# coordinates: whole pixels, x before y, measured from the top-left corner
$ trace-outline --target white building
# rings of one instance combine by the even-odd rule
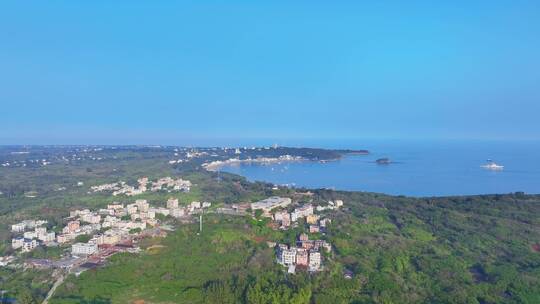
[[[284,208],[291,204],[292,202],[293,201],[289,198],[285,198],[276,196],[274,196],[251,204],[251,209],[254,210],[263,210],[263,212],[268,213],[273,209],[279,207]]]
[[[114,224],[120,221],[120,219],[116,217],[108,216],[104,219],[102,226],[104,228],[106,228],[114,226]]]
[[[38,235],[38,236],[42,234],[45,234],[47,230],[47,228],[43,227],[36,227],[35,230],[36,235]]]
[[[155,218],[155,212],[151,211],[147,211],[149,212],[140,212],[140,214],[139,214],[141,219],[151,219]]]
[[[13,249],[17,249],[22,247],[24,242],[24,238],[22,237],[12,238],[12,247]]]
[[[139,199],[134,203],[137,205],[139,211],[143,212],[147,212],[149,209],[149,202],[148,204],[147,200]]]
[[[171,216],[176,218],[181,217],[185,215],[185,213],[184,209],[180,208],[175,208],[170,210],[171,213],[170,214]]]
[[[290,214],[286,211],[282,211],[280,212],[276,212],[274,215],[274,220],[280,222],[285,221],[283,220],[288,221],[286,220],[290,221]]]
[[[149,212],[154,212],[154,214],[163,214],[161,215],[168,216],[170,214],[170,210],[165,208],[151,208],[150,207]]]
[[[134,204],[130,204],[126,206],[126,210],[128,215],[130,215],[136,213],[137,213],[137,206]]]
[[[111,244],[111,245],[115,244],[119,242],[121,238],[119,234],[107,234],[103,236],[103,244]]]
[[[86,215],[91,213],[89,209],[86,209],[82,210],[78,210],[70,211],[70,217],[74,217]]]
[[[309,267],[308,265],[309,271],[319,271],[321,266],[321,256],[320,252],[312,251],[309,255]]]
[[[12,232],[23,232],[27,229],[32,229],[36,227],[44,224],[48,222],[46,221],[41,221],[43,220],[38,221],[32,220],[24,220],[24,221],[12,225],[11,228]]]
[[[41,234],[40,235],[39,233],[37,238],[42,241],[47,243],[48,242],[52,242],[54,241],[56,237],[55,232],[46,232]]]
[[[103,208],[98,210],[98,214],[107,216],[108,215],[114,215],[114,210],[112,209],[103,209]]]
[[[282,264],[287,265],[291,265],[295,264],[296,260],[296,249],[294,248],[290,248],[292,249],[282,249],[281,252],[281,258],[280,260]]]
[[[128,215],[128,214],[125,209],[116,209],[114,212],[114,216],[117,217],[122,217]]]
[[[72,245],[72,254],[75,255],[90,255],[94,253],[98,250],[98,245],[95,243],[77,243]]]
[[[22,251],[25,252],[29,252],[36,248],[38,246],[38,242],[36,240],[32,239],[24,239],[22,247]]]
[[[89,243],[94,243],[98,245],[100,245],[104,244],[104,235],[100,234],[96,234],[92,239],[90,239]]]
[[[24,238],[28,239],[32,239],[37,237],[37,233],[34,231],[26,231],[28,232],[24,232]]]
[[[330,210],[334,208],[331,206],[320,206],[320,205],[316,207],[316,210],[319,212],[321,212],[325,210]]]
[[[61,234],[56,237],[56,241],[61,244],[66,243],[74,239],[75,238],[74,235],[70,234]]]
[[[82,222],[85,222],[93,224],[97,224],[101,222],[101,217],[102,216],[90,213],[89,213],[81,216],[80,218]]]
[[[26,226],[25,224],[21,222],[22,223],[17,223],[12,225],[11,227],[11,231],[14,232],[24,232]]]
[[[112,203],[114,204],[109,204],[107,207],[107,209],[114,210],[118,209],[122,209],[124,208],[123,204],[117,203]]]
[[[313,214],[313,206],[310,204],[308,204],[301,207],[295,209],[294,212],[291,213],[291,220],[294,222],[298,220],[300,218],[306,217],[309,215]]]
[[[178,199],[176,199],[170,198],[169,200],[168,198],[167,204],[168,205],[166,205],[168,209],[171,209],[178,208],[179,204]]]
[[[126,230],[137,229],[137,228],[142,230],[146,229],[146,223],[144,222],[139,222],[125,221],[122,221],[115,223],[113,227]]]

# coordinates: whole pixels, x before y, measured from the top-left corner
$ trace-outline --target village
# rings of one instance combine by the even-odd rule
[[[77,275],[88,269],[94,268],[105,264],[107,258],[118,252],[139,252],[137,241],[147,237],[163,237],[175,228],[162,222],[168,218],[192,222],[192,216],[201,214],[206,209],[206,213],[237,215],[250,215],[254,220],[269,219],[268,226],[276,230],[284,230],[301,227],[305,232],[298,235],[294,244],[268,242],[271,247],[275,249],[277,263],[286,267],[289,273],[294,273],[298,270],[305,270],[313,273],[323,270],[325,253],[331,253],[332,245],[319,237],[324,236],[331,221],[327,216],[329,211],[337,210],[343,206],[343,201],[337,200],[315,206],[310,203],[298,203],[287,197],[273,196],[253,203],[234,204],[210,209],[212,203],[195,201],[181,204],[177,198],[170,198],[165,202],[152,205],[145,199],[137,199],[129,203],[113,202],[102,208],[93,210],[87,208],[70,210],[68,216],[63,219],[62,227],[49,227],[55,229],[48,230],[47,221],[40,219],[28,219],[11,225],[12,238],[11,245],[13,249],[22,253],[29,253],[40,247],[60,247],[66,249],[60,259],[26,258],[23,263],[24,267],[64,269]],[[192,186],[190,181],[179,178],[163,177],[151,182],[147,177],[140,177],[136,188],[123,182],[99,185],[90,187],[92,192],[107,192],[114,196],[129,197],[149,191],[163,191],[167,193],[175,191],[189,192]],[[0,259],[1,266],[5,266],[16,261],[16,256],[7,256]]]
[[[25,262],[26,266],[44,268],[49,267],[70,268],[74,266],[82,266],[74,272],[79,273],[88,268],[93,268],[103,263],[107,257],[115,253],[124,251],[137,252],[136,241],[145,237],[158,237],[166,236],[166,231],[173,228],[161,224],[155,215],[169,216],[175,218],[187,217],[199,213],[204,209],[209,208],[212,204],[208,202],[192,202],[184,207],[180,205],[178,199],[171,198],[167,200],[166,207],[151,206],[146,200],[139,199],[129,204],[116,203],[110,204],[105,208],[93,211],[88,209],[70,211],[69,217],[65,218],[66,223],[59,234],[47,230],[45,226],[48,222],[41,220],[27,220],[11,225],[11,232],[16,235],[12,238],[12,248],[23,252],[30,252],[40,246],[53,247],[69,244],[71,245],[70,256],[63,257],[60,261],[52,261],[40,259],[29,259]],[[78,241],[82,235],[86,241]]]
[[[181,179],[182,178],[175,179],[168,177],[159,178],[155,181],[151,181],[146,177],[142,177],[137,180],[138,186],[136,187],[128,185],[127,183],[122,181],[118,182],[94,186],[90,187],[93,192],[112,192],[113,196],[123,195],[130,196],[138,195],[148,191],[155,192],[164,190],[168,192],[180,191],[189,192],[192,185],[190,181]],[[148,187],[149,183],[151,187]]]
[[[145,237],[163,237],[173,228],[162,224],[156,217],[186,218],[199,214],[213,205],[209,202],[200,202],[194,201],[186,205],[180,205],[178,199],[171,198],[166,201],[166,207],[153,206],[144,199],[138,199],[128,204],[116,202],[98,210],[80,209],[70,211],[60,232],[48,231],[46,227],[47,222],[39,219],[25,220],[11,225],[11,230],[14,235],[12,239],[12,248],[23,253],[32,251],[40,246],[51,247],[70,245],[70,254],[57,261],[42,259],[27,259],[24,265],[28,267],[69,269],[78,274],[88,269],[103,265],[108,257],[118,252],[139,252],[135,242]],[[213,213],[230,214],[227,210],[234,210],[234,214],[246,214],[246,210],[250,211],[253,218],[267,218],[271,220],[270,226],[275,229],[284,230],[304,224],[308,233],[314,235],[324,234],[331,220],[323,215],[323,211],[339,209],[343,204],[342,200],[329,201],[327,205],[314,207],[310,204],[300,205],[288,211],[292,204],[291,198],[274,196],[248,205],[234,205],[230,208],[219,208],[206,212]],[[304,269],[310,272],[323,271],[323,252],[330,253],[333,246],[325,240],[311,239],[307,233],[298,234],[296,244],[269,243],[276,251],[276,262],[286,267],[289,273],[295,273],[297,269]],[[14,260],[12,256],[2,258],[3,267]]]
[[[30,271],[35,270],[49,270],[54,283],[46,296],[51,297],[55,291],[70,275],[79,276],[86,271],[109,266],[111,257],[120,253],[143,254],[161,242],[152,238],[162,238],[178,229],[178,225],[199,223],[194,237],[203,233],[203,216],[226,215],[249,219],[251,225],[282,232],[265,241],[273,253],[271,262],[290,275],[302,272],[313,274],[324,271],[333,255],[333,245],[327,241],[326,233],[331,226],[333,214],[344,205],[342,199],[324,202],[314,201],[312,192],[295,192],[291,195],[271,196],[258,201],[227,204],[197,200],[195,196],[182,194],[191,192],[194,185],[188,180],[177,177],[164,177],[152,180],[146,177],[138,177],[136,187],[122,181],[88,186],[88,194],[96,194],[98,201],[102,193],[113,198],[97,208],[79,206],[67,210],[65,216],[47,223],[46,217],[35,216],[10,224],[11,236],[11,250],[9,255],[0,257],[0,266],[12,270]],[[154,192],[154,195],[136,198],[147,192]],[[280,186],[274,185],[271,190],[280,192]],[[78,187],[85,187],[82,182]],[[208,222],[215,223],[215,219]]]
[[[298,227],[302,218],[302,224],[307,225],[310,234],[325,233],[328,225],[332,221],[320,214],[315,214],[315,210],[320,213],[326,210],[337,210],[343,206],[343,200],[329,201],[327,206],[317,206],[315,209],[312,204],[305,204],[295,208],[290,213],[287,209],[292,203],[291,198],[275,197],[271,197],[251,204],[251,209],[255,214],[259,212],[262,217],[273,219],[271,224],[274,229],[288,230],[291,227]],[[316,272],[324,269],[322,261],[323,257],[322,250],[330,253],[332,249],[332,245],[324,240],[310,240],[308,234],[303,233],[298,236],[296,244],[278,244],[270,243],[269,245],[276,248],[276,258],[278,263],[289,268],[288,273],[295,273],[297,268],[301,269],[305,269],[311,272]]]

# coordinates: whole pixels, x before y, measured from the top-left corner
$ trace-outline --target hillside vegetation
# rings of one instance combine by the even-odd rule
[[[274,253],[261,240],[287,241],[287,233],[277,232],[251,225],[249,219],[210,217],[202,235],[196,235],[197,226],[184,226],[159,243],[165,247],[155,251],[148,251],[138,256],[125,255],[115,257],[107,267],[83,273],[79,278],[71,277],[57,294],[53,303],[124,303],[143,299],[148,303],[536,303],[540,302],[540,255],[533,246],[540,240],[540,199],[536,197],[520,197],[515,195],[425,200],[353,193],[337,193],[325,191],[317,194],[324,198],[338,197],[346,200],[350,209],[337,213],[327,237],[335,246],[333,254],[327,258],[327,271],[313,275],[302,273],[291,275],[274,262]],[[355,276],[350,281],[343,277],[343,268],[351,269]]]
[[[50,303],[375,303],[540,303],[540,196],[517,194],[435,198],[419,198],[399,197],[371,193],[312,190],[312,196],[301,195],[308,189],[274,189],[271,184],[249,182],[235,175],[205,171],[189,163],[171,166],[167,163],[170,153],[136,150],[131,152],[121,151],[127,157],[95,162],[84,161],[71,164],[53,164],[47,167],[0,169],[0,187],[6,195],[0,196],[0,254],[11,254],[9,224],[34,215],[48,219],[52,228],[61,224],[70,207],[100,207],[115,200],[128,202],[136,198],[114,197],[104,193],[88,193],[89,185],[121,180],[132,181],[141,176],[157,177],[170,175],[190,179],[194,184],[191,193],[146,193],[136,197],[147,199],[154,204],[163,204],[171,195],[183,202],[206,199],[217,205],[254,201],[273,195],[290,196],[296,202],[316,204],[338,199],[345,201],[344,209],[326,214],[332,221],[326,235],[319,235],[333,245],[333,251],[324,258],[325,270],[315,275],[300,271],[292,275],[275,262],[275,251],[267,245],[267,241],[291,243],[304,228],[281,231],[272,230],[265,221],[256,221],[249,217],[239,217],[211,214],[206,215],[203,233],[198,235],[198,223],[184,224],[177,222],[174,231],[164,238],[146,239],[139,244],[143,251],[139,254],[124,253],[113,256],[105,266],[84,272],[79,276],[70,275],[57,290]],[[10,296],[37,304],[53,282],[47,281],[48,271],[12,269],[0,269],[0,290],[7,290]],[[46,257],[54,257],[60,253],[52,251],[35,253]],[[34,198],[24,197],[24,191],[34,190],[39,194]],[[345,270],[353,272],[352,280],[344,277]],[[78,181],[84,182],[84,186],[76,186]]]

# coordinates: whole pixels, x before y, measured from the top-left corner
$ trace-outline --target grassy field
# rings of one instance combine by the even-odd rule
[[[251,257],[258,254],[264,255],[273,260],[269,250],[256,245],[250,227],[246,228],[240,220],[209,218],[206,222],[203,233],[198,236],[198,225],[183,226],[166,238],[150,247],[138,256],[124,254],[115,256],[107,267],[83,273],[79,278],[71,277],[57,293],[53,303],[77,303],[106,299],[112,303],[127,303],[140,299],[153,303],[204,303],[205,299],[204,289],[212,281],[228,279],[231,274],[239,274],[247,269]]]

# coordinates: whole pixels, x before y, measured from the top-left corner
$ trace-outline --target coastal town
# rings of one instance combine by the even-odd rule
[[[265,256],[265,263],[270,263],[275,271],[291,274],[305,273],[315,276],[327,269],[328,263],[335,255],[332,244],[326,234],[334,217],[332,213],[344,206],[341,200],[324,201],[307,191],[301,192],[287,185],[267,184],[259,195],[249,195],[235,199],[225,196],[212,196],[213,187],[219,186],[225,177],[228,186],[231,177],[219,171],[221,166],[235,162],[272,163],[317,160],[322,158],[318,150],[299,150],[277,147],[256,148],[180,148],[172,150],[176,161],[165,160],[163,164],[169,173],[165,175],[154,173],[148,176],[130,176],[120,167],[112,166],[108,169],[110,174],[101,179],[87,179],[73,176],[68,183],[53,184],[48,188],[24,188],[21,197],[27,200],[40,200],[51,195],[71,197],[73,202],[63,201],[65,209],[55,209],[53,214],[45,207],[42,215],[38,212],[20,214],[15,221],[6,222],[6,242],[0,261],[0,270],[22,276],[26,273],[49,273],[46,287],[40,291],[41,299],[54,297],[56,287],[63,285],[68,278],[78,278],[84,273],[90,273],[114,266],[115,256],[126,254],[133,257],[148,258],[167,244],[170,235],[178,236],[178,231],[190,231],[190,237],[199,240],[206,237],[212,242],[217,241],[212,235],[205,235],[203,223],[210,226],[207,231],[219,231],[231,221],[241,223],[257,241],[267,243],[264,247],[272,256]],[[117,164],[117,155],[107,152],[114,148],[79,150],[68,163],[77,162],[78,154],[82,161],[111,161]],[[202,172],[195,175],[197,183],[192,182],[193,173],[179,174],[178,169],[193,166]],[[64,156],[51,155],[52,162],[48,168],[55,168]],[[89,167],[84,169],[86,175],[94,175],[93,169]],[[328,153],[328,158],[337,157],[337,153]],[[27,154],[15,154],[19,159]],[[12,196],[14,192],[10,191],[4,196]],[[273,235],[264,235],[270,231],[274,231]],[[9,293],[16,289],[9,287]],[[232,187],[243,187],[237,184]],[[148,147],[143,149],[159,149]]]
[[[540,55],[540,1],[38,1],[4,1],[0,17],[0,304],[540,304]]]
[[[424,270],[415,271],[416,255],[403,254],[435,249],[442,253],[446,249],[475,251],[466,238],[459,238],[462,229],[477,238],[490,232],[472,220],[455,232],[443,221],[429,221],[430,217],[443,218],[454,202],[445,198],[433,198],[428,201],[370,193],[338,191],[330,188],[307,188],[254,180],[229,172],[225,168],[204,166],[215,161],[234,159],[247,162],[251,160],[287,161],[289,155],[317,162],[335,159],[336,154],[312,149],[270,148],[251,149],[148,147],[116,149],[105,147],[77,151],[80,155],[103,157],[101,161],[88,159],[79,164],[77,160],[40,167],[2,167],[0,245],[0,302],[15,303],[208,303],[271,303],[271,298],[278,296],[281,304],[293,297],[306,297],[306,303],[329,303],[337,295],[344,299],[370,300],[357,295],[369,294],[372,287],[383,290],[396,279],[422,274],[442,260],[431,255],[423,255]],[[491,201],[500,214],[522,212],[520,205],[536,211],[537,198],[518,193],[499,196],[465,197],[454,211],[463,216],[477,216],[482,210],[481,206]],[[429,289],[446,280],[445,271],[465,269],[464,275],[480,279],[484,267],[476,264],[478,256],[468,261],[462,260],[450,268],[439,268],[442,276],[428,285]],[[58,159],[76,148],[59,149],[61,155],[40,147],[37,153],[11,155],[11,151],[23,151],[25,147],[17,147],[0,154],[12,163],[14,159]],[[528,258],[540,253],[537,237],[521,251]],[[513,241],[508,234],[497,234],[505,242]],[[232,295],[229,301],[221,302],[227,294]],[[531,224],[522,224],[519,229],[528,229]],[[468,284],[457,284],[464,291]],[[521,238],[521,245],[530,240]],[[460,241],[456,245],[447,239]]]
[[[201,166],[206,169],[210,171],[218,171],[221,167],[231,165],[247,164],[252,163],[267,164],[287,162],[296,162],[305,161],[309,160],[303,157],[287,155],[283,155],[278,157],[262,157],[241,159],[237,157],[236,158],[232,158],[225,160],[219,160],[205,163]],[[238,148],[236,154],[240,154],[241,153]]]
[[[190,181],[181,179],[182,178],[175,179],[168,177],[160,178],[155,181],[151,181],[146,177],[137,179],[138,185],[137,187],[128,185],[127,183],[123,181],[112,183],[93,186],[90,188],[94,192],[112,192],[112,195],[115,196],[123,194],[127,196],[132,196],[144,193],[148,191],[155,192],[165,190],[169,192],[178,191],[189,192],[192,185]]]
[[[253,219],[269,219],[269,227],[278,230],[285,230],[301,226],[306,228],[306,232],[298,235],[296,243],[291,244],[268,242],[275,250],[277,263],[286,267],[288,273],[294,273],[298,270],[317,272],[324,269],[324,253],[332,252],[332,245],[319,237],[324,235],[331,220],[326,216],[327,212],[341,208],[343,204],[342,200],[329,201],[326,205],[298,204],[288,197],[273,196],[250,204],[234,204],[229,208],[215,208],[211,210],[212,203],[193,201],[189,203],[181,203],[178,199],[169,198],[163,206],[151,205],[146,199],[138,199],[130,203],[115,202],[97,210],[83,209],[69,210],[69,216],[64,218],[64,226],[56,232],[47,229],[47,221],[39,219],[28,219],[11,225],[12,238],[11,245],[13,249],[25,253],[31,252],[40,246],[47,247],[70,246],[69,254],[58,260],[38,259],[30,258],[24,261],[25,267],[50,268],[64,269],[76,274],[105,264],[107,258],[118,252],[138,252],[137,241],[147,237],[162,237],[175,228],[161,222],[158,218],[187,219],[190,223],[194,216],[201,214],[205,210],[210,213],[239,215],[250,214]],[[175,179],[168,177],[150,183],[146,177],[138,178],[139,186],[134,188],[123,183],[117,183],[92,186],[93,192],[108,191],[114,196],[121,195],[128,197],[147,191],[146,184],[151,183],[150,191],[167,189],[188,192],[192,182],[179,178]],[[15,256],[7,256],[0,259],[0,266],[6,266],[15,260]],[[316,237],[311,240],[308,234]]]

